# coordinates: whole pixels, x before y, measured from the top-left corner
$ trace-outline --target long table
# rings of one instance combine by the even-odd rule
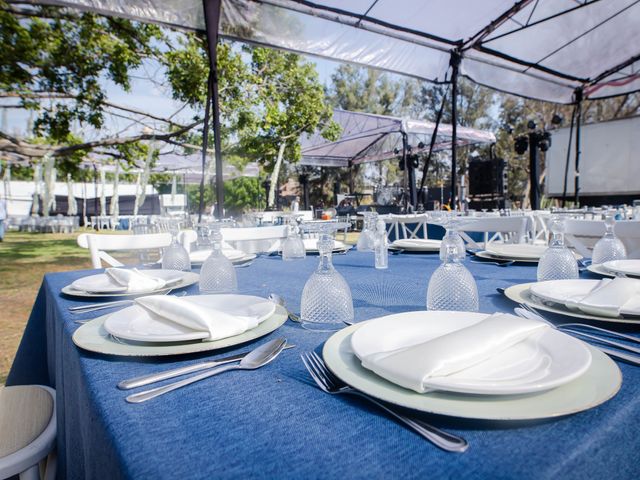
[[[619,364],[625,380],[617,396],[600,406],[574,415],[532,422],[472,421],[421,413],[426,421],[465,437],[471,445],[465,454],[446,454],[367,403],[354,398],[329,396],[314,386],[299,358],[300,351],[319,350],[330,334],[309,331],[290,321],[266,338],[219,352],[168,358],[123,358],[89,353],[74,346],[71,336],[78,326],[75,319],[97,318],[98,314],[70,315],[68,307],[80,302],[60,294],[61,288],[91,271],[46,274],[36,300],[7,384],[45,384],[57,389],[59,478],[85,479],[240,478],[429,478],[640,478],[640,466],[636,456],[640,445],[640,368]],[[425,309],[426,283],[439,264],[437,255],[392,255],[386,272],[373,269],[373,254],[355,252],[334,256],[334,264],[351,286],[357,322],[396,312]],[[133,405],[125,402],[126,393],[115,388],[121,380],[240,351],[281,335],[298,347],[283,352],[277,360],[257,371],[226,373],[142,404]],[[240,292],[266,296],[273,291],[284,297],[292,310],[298,311],[303,285],[318,263],[318,257],[309,257],[302,261],[284,262],[278,257],[260,257],[252,266],[237,269]],[[466,262],[478,283],[481,312],[510,311],[515,306],[495,289],[535,280],[536,266],[508,266],[482,265]]]

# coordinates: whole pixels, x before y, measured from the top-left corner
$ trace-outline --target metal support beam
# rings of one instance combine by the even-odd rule
[[[221,0],[203,0],[204,11],[209,57],[211,80],[210,84],[212,101],[215,156],[216,170],[216,218],[221,219],[224,214],[224,192],[223,169],[221,150],[220,119],[219,96],[217,68],[217,47],[219,23],[220,19]],[[203,200],[203,184],[204,180],[202,180],[200,207],[199,218],[202,214]],[[204,164],[206,157],[207,145],[205,139],[203,149],[203,178],[204,176]],[[205,138],[208,138],[208,122],[205,121]]]
[[[530,159],[529,163],[530,175],[530,201],[532,210],[540,210],[540,199],[539,176],[539,146],[538,148],[539,137],[538,133],[534,131],[529,133],[529,151]]]
[[[450,208],[456,209],[457,195],[457,113],[458,78],[461,57],[460,52],[454,51],[451,54],[450,64],[452,68],[452,76],[451,80],[452,84],[452,131],[451,170],[451,195]]]
[[[576,89],[574,98],[576,107],[576,128],[575,151],[575,181],[574,190],[576,207],[580,206],[579,192],[580,190],[580,158],[581,150],[580,152],[581,136],[581,118],[582,108],[583,92],[581,88]]]

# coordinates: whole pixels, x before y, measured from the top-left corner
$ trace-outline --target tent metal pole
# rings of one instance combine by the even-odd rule
[[[569,167],[571,152],[571,146],[576,117],[577,105],[574,105],[574,109],[573,109],[569,134],[567,153],[565,166],[564,177],[563,189],[562,200],[562,207],[565,207],[567,191],[568,177]]]
[[[577,88],[575,92],[576,114],[576,128],[575,151],[575,181],[574,190],[576,207],[580,206],[580,164],[581,125],[581,118],[582,108],[583,92],[581,88]]]
[[[221,0],[203,0],[204,11],[210,67],[213,115],[214,142],[216,169],[216,218],[222,219],[224,212],[224,189],[223,168],[221,150],[220,119],[217,62],[217,50],[218,34],[221,6]],[[206,158],[207,148],[205,144],[203,152],[203,159]],[[202,215],[203,197],[201,193],[201,201],[200,216]],[[204,165],[203,167],[203,177],[204,175]]]
[[[404,178],[406,181],[405,187],[410,189],[409,180],[410,176],[408,170],[410,168],[407,161],[407,157],[408,143],[407,133],[401,128],[402,142],[402,164],[404,171]],[[403,206],[406,212],[409,201],[406,195],[403,195]]]
[[[531,210],[539,210],[540,208],[539,168],[539,137],[537,133],[533,131],[528,134],[529,142],[529,150],[530,190],[530,204]]]
[[[450,208],[456,209],[457,192],[457,116],[458,77],[459,69],[461,58],[459,51],[453,51],[451,54],[451,58],[450,62],[452,69],[452,100],[452,131],[451,170],[451,193]]]

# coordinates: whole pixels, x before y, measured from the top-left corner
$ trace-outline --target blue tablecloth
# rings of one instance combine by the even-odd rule
[[[300,352],[319,348],[330,334],[307,331],[291,321],[266,338],[284,336],[298,348],[283,352],[276,361],[257,371],[226,373],[137,406],[124,402],[127,393],[115,388],[120,380],[214,357],[206,354],[159,359],[121,358],[88,353],[75,347],[71,339],[78,318],[90,318],[97,313],[73,317],[66,308],[79,302],[60,295],[60,288],[90,272],[46,274],[7,384],[40,383],[56,387],[58,402],[58,449],[61,478],[119,478],[154,479],[171,478],[575,478],[639,478],[640,416],[640,369],[620,364],[625,379],[617,397],[594,409],[566,417],[536,422],[481,422],[424,414],[426,420],[465,437],[471,445],[466,454],[446,454],[366,403],[349,397],[331,397],[313,386],[299,358]],[[388,271],[373,270],[373,254],[351,252],[334,257],[335,263],[352,288],[357,321],[396,312],[424,309],[427,282],[439,262],[436,255],[392,255]],[[241,291],[254,294],[280,293],[296,312],[305,281],[317,265],[317,256],[294,262],[283,262],[279,257],[263,257],[247,268],[237,269]],[[481,298],[481,311],[511,310],[514,305],[496,292],[496,288],[534,280],[536,267],[467,264],[477,281]],[[215,355],[248,349],[244,345]]]

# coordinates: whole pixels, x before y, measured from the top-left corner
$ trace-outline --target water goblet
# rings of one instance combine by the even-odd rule
[[[564,241],[565,223],[565,218],[559,216],[555,216],[550,219],[549,227],[552,233],[552,238],[549,246],[538,262],[537,273],[537,281],[568,279],[576,279],[580,276],[577,261],[572,251],[566,246]]]
[[[625,246],[620,239],[615,236],[614,229],[616,221],[613,213],[609,212],[605,215],[605,235],[595,244],[592,255],[592,264],[601,264],[608,261],[626,259],[627,254]]]
[[[445,237],[442,242],[441,257],[443,262],[436,270],[431,277],[428,284],[426,305],[429,310],[479,311],[479,300],[476,282],[471,274],[461,262],[460,250],[457,240],[454,236]]]
[[[301,304],[301,319],[303,327],[311,330],[324,331],[331,331],[336,330],[353,321],[354,317],[353,301],[350,288],[346,281],[333,265],[332,260],[332,253],[334,245],[334,241],[328,230],[333,226],[341,224],[337,223],[328,227],[320,236],[318,241],[319,259],[318,267],[305,284],[302,295]]]
[[[189,254],[182,244],[178,243],[178,236],[180,229],[180,223],[173,219],[169,224],[169,231],[172,236],[171,244],[165,248],[162,258],[162,268],[167,269],[183,271],[191,271],[191,264]]]
[[[306,252],[303,240],[300,235],[297,221],[295,215],[291,215],[287,217],[287,236],[282,245],[282,258],[284,261],[288,261],[305,258]]]
[[[375,232],[374,232],[378,214],[375,212],[364,212],[363,230],[362,230],[358,239],[356,247],[358,251],[374,251],[375,247]]]
[[[231,261],[222,253],[222,237],[219,224],[214,224],[210,226],[211,233],[212,247],[211,255],[205,261],[202,266],[200,274],[199,287],[200,293],[208,294],[219,293],[232,293],[237,291],[237,279],[235,269]]]

